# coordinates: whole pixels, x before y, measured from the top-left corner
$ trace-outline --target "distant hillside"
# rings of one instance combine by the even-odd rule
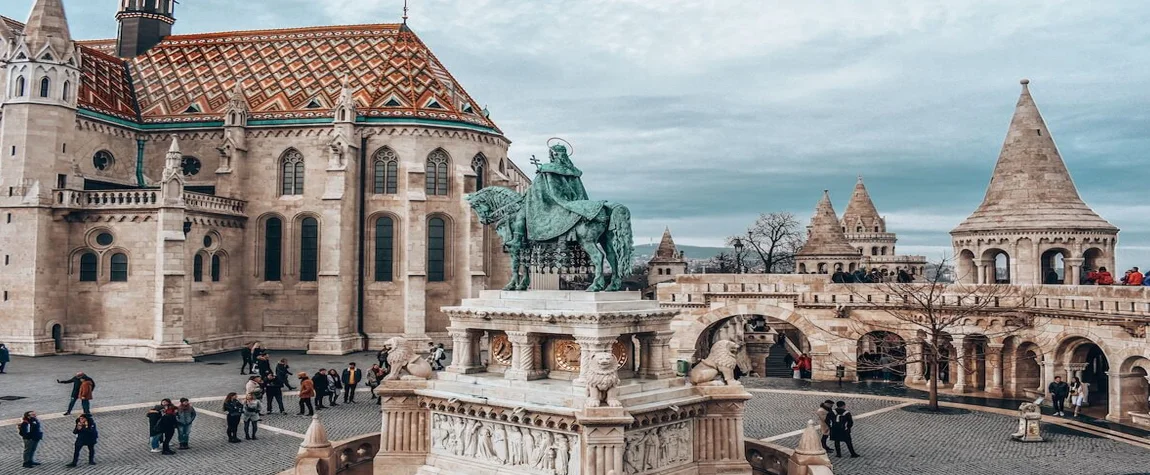
[[[724,251],[733,253],[732,249],[719,247],[709,247],[682,245],[677,245],[678,250],[683,251],[687,260],[702,259],[709,259]],[[634,255],[636,261],[646,262],[652,257],[658,245],[657,243],[637,245],[634,248]]]

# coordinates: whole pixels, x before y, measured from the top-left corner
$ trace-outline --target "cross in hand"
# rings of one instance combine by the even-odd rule
[[[537,156],[533,155],[532,154],[530,161],[530,163],[534,165],[535,165],[538,169],[541,164],[540,160],[535,157]]]

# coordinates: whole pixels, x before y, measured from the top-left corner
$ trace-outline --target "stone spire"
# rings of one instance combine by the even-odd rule
[[[886,232],[885,223],[874,205],[864,184],[861,174],[858,179],[850,200],[845,210],[841,223],[846,232],[856,232],[856,227],[862,226],[864,232]]]
[[[328,438],[325,428],[318,415],[314,415],[310,424],[306,431],[304,439],[297,454],[297,458],[311,455],[316,456],[324,457],[330,449],[332,445]]]
[[[824,189],[824,195],[818,204],[808,227],[808,239],[796,256],[846,256],[857,257],[858,253],[857,249],[850,245],[843,233],[839,220],[831,202],[828,191]]]
[[[72,41],[63,5],[61,0],[36,0],[30,14],[24,30],[25,40],[31,53],[38,56],[45,45],[50,45],[56,54],[67,57],[71,55],[72,47]]]
[[[670,233],[669,228],[665,228],[665,230],[659,245],[655,251],[652,261],[665,260],[677,260],[679,256],[678,255],[677,248]]]
[[[814,466],[821,466],[832,467],[831,462],[821,443],[821,435],[816,424],[813,420],[808,420],[798,445],[788,460],[788,468],[787,473],[807,473],[805,467]]]
[[[182,153],[179,146],[177,137],[173,136],[170,146],[165,159],[165,169],[180,169],[182,158]]]
[[[979,208],[951,233],[997,230],[1097,230],[1116,232],[1116,228],[1092,211],[1081,199],[1051,135],[1028,89],[1029,80],[1021,79],[1022,90],[1003,146],[983,201]]]
[[[229,93],[227,106],[224,112],[225,116],[225,125],[243,127],[247,125],[247,121],[250,109],[242,83],[242,80],[237,80],[233,90]]]

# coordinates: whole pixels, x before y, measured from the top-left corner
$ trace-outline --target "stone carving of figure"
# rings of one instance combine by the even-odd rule
[[[531,455],[530,465],[535,468],[539,468],[542,466],[542,462],[545,453],[550,445],[546,439],[546,434],[550,434],[540,431],[536,431],[532,430],[534,445]]]
[[[658,456],[660,443],[658,435],[654,430],[647,432],[643,441],[644,449],[642,466],[644,470],[648,470],[658,468],[660,465]]]
[[[493,432],[487,424],[481,424],[479,430],[478,441],[478,445],[476,453],[476,457],[485,460],[502,462],[498,457],[494,447],[493,436]]]
[[[524,453],[526,445],[525,446],[523,435],[518,427],[514,427],[509,431],[508,446],[509,454],[507,460],[509,465],[514,466],[523,464],[526,460],[525,453]]]
[[[523,442],[522,464],[532,466],[534,465],[534,455],[536,443],[533,433],[530,429],[523,429]]]
[[[508,460],[507,431],[503,425],[497,425],[493,433],[492,441],[496,459],[501,463],[506,463]]]
[[[452,439],[451,444],[454,450],[452,452],[456,455],[462,456],[465,452],[466,447],[465,438],[465,434],[467,427],[467,420],[462,418],[456,418],[451,436]]]
[[[469,425],[466,434],[465,452],[464,455],[470,457],[476,457],[478,446],[479,431],[483,425],[477,421],[469,421]]]
[[[625,450],[623,460],[625,473],[629,475],[637,473],[641,471],[642,463],[642,452],[643,448],[641,436],[631,435],[626,438],[625,445]]]
[[[558,435],[556,438],[556,446],[555,444],[557,458],[555,462],[556,475],[568,475],[569,471],[571,447],[567,435]]]

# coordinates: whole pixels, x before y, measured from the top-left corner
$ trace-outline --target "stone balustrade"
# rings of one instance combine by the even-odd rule
[[[54,190],[55,201],[54,207],[66,209],[90,209],[94,210],[109,209],[154,209],[160,206],[160,190],[155,188],[145,188],[126,190],[76,190],[60,189]],[[184,192],[184,202],[188,211],[233,216],[244,216],[246,202],[242,200],[191,192]]]
[[[209,213],[237,216],[244,216],[246,201],[236,199],[198,193],[186,192],[184,198],[188,210]]]
[[[278,475],[369,475],[373,473],[373,461],[380,448],[381,433],[376,432],[341,441],[330,442],[330,448],[326,447],[308,454],[302,454],[297,457],[295,466]]]

